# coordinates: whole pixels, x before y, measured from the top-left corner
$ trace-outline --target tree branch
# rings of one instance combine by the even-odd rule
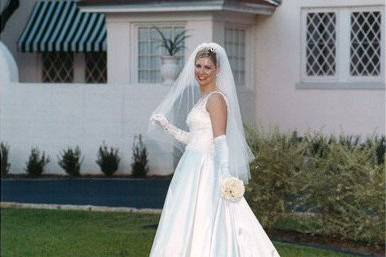
[[[9,0],[7,5],[1,13],[0,16],[0,34],[3,30],[7,22],[14,12],[18,9],[19,5],[19,0]]]

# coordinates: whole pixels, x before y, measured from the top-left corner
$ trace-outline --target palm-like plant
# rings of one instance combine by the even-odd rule
[[[161,46],[162,46],[167,50],[168,54],[168,55],[173,56],[181,50],[184,49],[184,40],[190,36],[186,35],[186,31],[185,29],[178,33],[172,38],[167,38],[160,28],[159,28],[155,26],[153,28],[158,32],[161,37],[162,41]]]

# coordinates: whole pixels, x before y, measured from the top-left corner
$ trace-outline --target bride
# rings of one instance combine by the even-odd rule
[[[221,46],[215,43],[202,43],[194,50],[184,68],[167,95],[151,116],[148,136],[165,146],[166,142],[173,142],[174,149],[180,149],[183,153],[177,166],[169,187],[157,230],[150,253],[150,257],[278,257],[278,253],[242,195],[237,199],[226,198],[221,187],[227,178],[237,178],[246,184],[250,178],[249,163],[254,157],[245,140],[234,80],[226,52]],[[175,140],[164,141],[162,134],[172,136]]]

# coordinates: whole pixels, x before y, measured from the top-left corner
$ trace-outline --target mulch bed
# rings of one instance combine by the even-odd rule
[[[384,246],[380,245],[376,247],[370,246],[349,240],[341,240],[336,238],[317,235],[306,234],[294,231],[289,231],[279,230],[275,229],[270,234],[273,239],[279,241],[298,244],[320,248],[324,249],[337,251],[345,253],[360,255],[364,256],[368,256],[385,257],[385,250]]]

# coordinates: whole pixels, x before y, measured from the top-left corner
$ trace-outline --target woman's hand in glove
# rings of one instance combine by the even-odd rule
[[[177,140],[185,144],[188,144],[190,140],[190,133],[181,129],[178,128],[169,122],[167,118],[162,114],[153,114],[150,118],[150,119],[153,123],[158,125]]]
[[[166,117],[162,114],[153,114],[150,118],[151,121],[155,124],[156,124],[165,129],[168,126],[169,122]]]

